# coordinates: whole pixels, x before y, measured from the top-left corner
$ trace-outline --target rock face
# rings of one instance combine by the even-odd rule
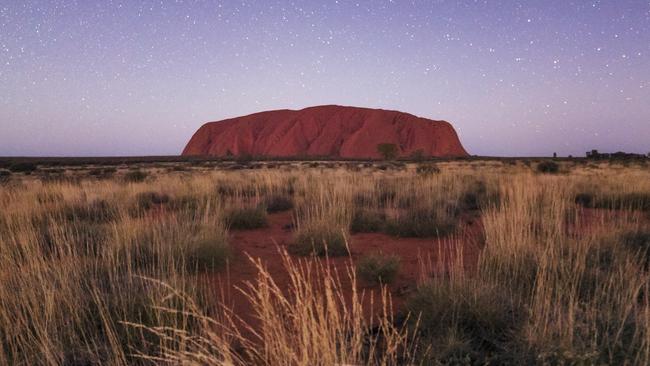
[[[204,124],[193,136],[183,151],[183,156],[207,155],[212,156],[245,155],[275,157],[302,157],[381,158],[376,146],[383,143],[396,144],[400,157],[407,157],[415,154],[437,157],[459,157],[468,155],[453,128],[448,122],[431,120],[396,111],[338,106],[331,105],[307,108],[299,111],[289,110],[270,111]]]

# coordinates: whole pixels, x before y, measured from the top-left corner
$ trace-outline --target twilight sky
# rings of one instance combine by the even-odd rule
[[[272,109],[295,109],[327,103],[399,110],[427,118],[448,120],[453,124],[470,154],[514,156],[561,154],[583,155],[589,149],[650,153],[650,0],[570,1],[566,0],[516,1],[375,0],[371,1],[259,1],[134,1],[54,1],[0,0],[0,154],[33,156],[154,155],[178,155],[195,130],[205,122]]]

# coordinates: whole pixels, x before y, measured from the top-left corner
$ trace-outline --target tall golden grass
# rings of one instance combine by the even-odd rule
[[[649,216],[642,203],[650,196],[650,172],[641,167],[563,165],[559,175],[536,174],[533,167],[492,162],[438,163],[441,173],[419,174],[414,165],[395,170],[297,167],[239,171],[153,172],[144,182],[125,182],[118,175],[111,180],[49,181],[17,176],[0,188],[0,364],[101,364],[166,363],[231,365],[252,363],[273,365],[443,363],[591,363],[650,364],[650,313],[646,248],[629,246],[628,235],[648,233]],[[332,273],[326,258],[318,260],[281,256],[292,283],[284,292],[260,259],[253,258],[259,277],[241,290],[249,299],[259,324],[243,324],[237,313],[220,302],[219,296],[201,284],[199,272],[225,273],[229,256],[226,213],[233,208],[257,207],[273,194],[293,197],[296,235],[321,227],[346,233],[349,246],[354,247],[354,237],[347,234],[355,213],[362,210],[380,211],[386,220],[408,225],[413,212],[428,212],[443,224],[454,223],[448,241],[458,254],[423,271],[423,280],[397,319],[386,289],[375,299],[385,311],[368,316],[367,300],[358,290],[352,261],[346,273]],[[477,264],[468,266],[463,256],[463,217],[479,214],[483,225],[482,247]],[[599,203],[595,209],[581,207],[573,200],[578,193],[588,193]],[[148,192],[167,197],[162,204],[147,201]]]

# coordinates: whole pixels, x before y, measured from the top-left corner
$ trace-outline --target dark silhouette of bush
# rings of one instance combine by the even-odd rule
[[[377,150],[385,160],[392,160],[396,158],[398,153],[398,150],[397,145],[389,143],[382,143],[377,145]]]
[[[12,174],[12,172],[6,169],[0,169],[0,184],[8,182],[11,178]]]
[[[351,232],[356,233],[381,232],[384,229],[386,218],[383,214],[375,211],[363,210],[357,210],[354,215],[351,222],[350,228]]]
[[[13,172],[29,174],[37,169],[37,167],[35,164],[27,162],[18,162],[10,165],[9,169]]]
[[[230,210],[226,215],[226,224],[229,228],[239,230],[245,230],[261,228],[267,226],[267,211],[262,207],[253,207],[249,208],[238,208]]]
[[[266,208],[267,212],[272,213],[280,212],[289,210],[293,208],[293,202],[290,196],[284,195],[273,195],[266,198],[264,204]]]
[[[545,162],[540,162],[537,166],[537,171],[541,173],[552,174],[558,173],[559,171],[559,166],[557,163],[550,161],[543,161]]]

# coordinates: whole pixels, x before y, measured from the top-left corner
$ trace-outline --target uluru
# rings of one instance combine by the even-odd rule
[[[205,124],[196,131],[182,152],[182,156],[239,156],[244,155],[270,157],[304,157],[357,158],[361,159],[381,157],[377,148],[379,144],[396,144],[399,158],[417,155],[428,157],[462,157],[468,155],[451,124],[445,121],[436,121],[397,111],[331,105],[306,108],[301,110],[278,110],[262,112]]]

